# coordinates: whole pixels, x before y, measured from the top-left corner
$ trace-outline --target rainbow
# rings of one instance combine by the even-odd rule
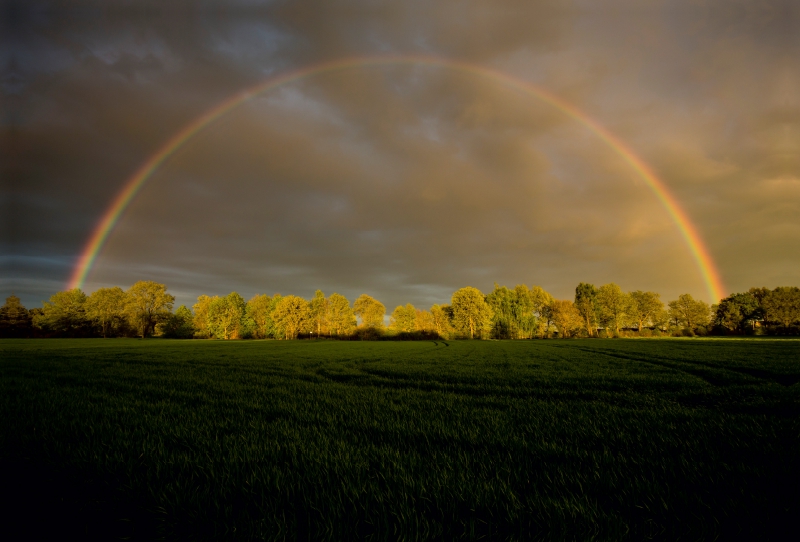
[[[403,65],[421,65],[439,67],[490,79],[534,97],[554,107],[591,130],[633,168],[652,190],[678,228],[698,267],[713,303],[723,297],[724,288],[718,271],[696,228],[666,186],[644,162],[617,137],[573,105],[537,86],[493,69],[463,62],[433,57],[409,56],[408,55],[346,58],[315,65],[274,77],[235,94],[194,120],[173,136],[131,176],[106,210],[84,246],[69,281],[69,288],[82,288],[89,272],[118,220],[152,174],[171,156],[196,134],[219,118],[256,95],[275,89],[280,86],[313,76],[336,71],[374,66]]]

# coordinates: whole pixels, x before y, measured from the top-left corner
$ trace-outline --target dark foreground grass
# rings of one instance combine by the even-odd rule
[[[30,533],[80,531],[87,538],[250,539],[509,539],[783,539],[800,514],[800,342],[759,340],[606,340],[479,342],[252,342],[96,340],[0,341],[2,493],[14,500],[5,513],[41,510],[37,522],[16,522]]]

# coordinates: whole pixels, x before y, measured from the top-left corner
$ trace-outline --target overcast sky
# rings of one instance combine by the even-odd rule
[[[2,53],[2,295],[16,294],[31,308],[65,286],[84,244],[110,202],[137,168],[185,125],[242,89],[291,71],[339,58],[385,54],[432,56],[487,67],[540,86],[577,107],[624,142],[664,181],[701,234],[729,293],[755,286],[800,285],[800,8],[795,1],[653,2],[410,1],[343,0],[179,2],[104,1],[25,2],[3,4]],[[448,302],[454,289],[470,285],[489,292],[494,283],[540,285],[559,298],[572,298],[577,282],[618,283],[626,290],[657,290],[666,302],[685,292],[711,302],[703,278],[680,232],[652,190],[620,156],[581,123],[536,98],[483,76],[427,65],[384,65],[317,74],[256,96],[198,133],[155,172],[119,221],[88,278],[85,291],[147,279],[165,283],[180,303],[191,305],[198,295],[281,293],[311,297],[316,288],[353,298],[367,292],[392,307],[410,302],[419,307]]]

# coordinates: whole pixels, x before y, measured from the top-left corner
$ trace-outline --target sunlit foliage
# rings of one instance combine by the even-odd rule
[[[360,320],[361,326],[378,330],[382,329],[384,325],[385,306],[380,302],[366,294],[362,294],[355,302],[353,307],[354,313]]]
[[[455,330],[471,338],[482,337],[489,333],[492,325],[493,309],[486,302],[484,295],[477,289],[473,287],[466,287],[458,290],[452,295],[451,304],[453,312],[453,326]]]

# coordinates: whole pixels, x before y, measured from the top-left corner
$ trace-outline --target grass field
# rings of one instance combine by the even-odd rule
[[[25,527],[34,535],[53,525],[62,533],[80,529],[88,538],[249,539],[598,539],[780,539],[800,516],[800,340],[590,340],[409,342],[86,340],[0,340],[0,440],[5,492],[16,503],[6,512],[16,515],[28,507],[42,507],[42,521]]]

